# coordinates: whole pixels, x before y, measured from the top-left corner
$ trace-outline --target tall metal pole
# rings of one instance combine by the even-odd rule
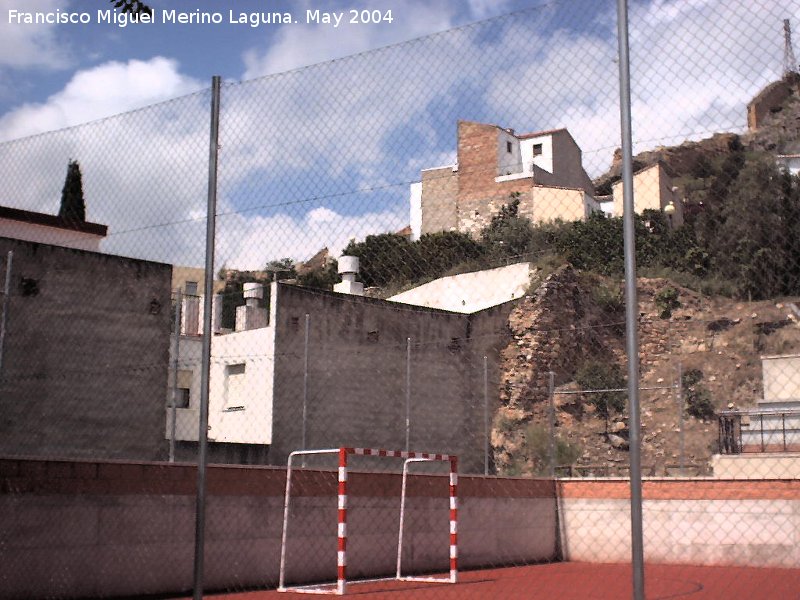
[[[4,348],[7,326],[7,320],[9,308],[10,294],[10,286],[12,269],[13,255],[13,251],[9,251],[7,255],[6,272],[5,277],[2,308],[2,315],[0,323],[0,377],[2,377],[2,371],[4,352]]]
[[[411,422],[410,418],[411,406],[411,338],[407,337],[406,376],[406,407],[405,430],[405,447],[406,451],[410,451],[410,428]]]
[[[554,384],[554,374],[553,370],[548,372],[549,424],[549,448],[548,452],[549,458],[549,469],[551,478],[555,478],[556,470],[556,454],[555,431],[555,426],[556,422],[555,417]]]
[[[638,301],[636,285],[633,172],[629,41],[627,0],[617,0],[618,16],[618,33],[622,162],[624,245],[626,314],[626,343],[628,364],[629,428],[631,508],[631,538],[633,585],[633,599],[644,600],[644,565],[642,511],[641,448],[640,433],[639,374],[638,333],[637,329]]]
[[[483,356],[483,384],[484,406],[484,475],[488,475],[489,467],[490,436],[489,427],[488,389],[488,356]]]
[[[182,291],[179,287],[176,291],[176,306],[174,327],[175,329],[175,338],[173,362],[173,373],[172,402],[170,414],[171,422],[171,426],[169,456],[169,463],[174,462],[175,458],[176,424],[177,410],[178,381],[180,341],[182,316]]]
[[[212,328],[212,314],[215,236],[219,121],[221,76],[212,76],[211,118],[209,160],[208,191],[204,295],[204,306],[200,413],[198,438],[199,444],[196,508],[195,541],[193,593],[194,600],[203,600],[203,579],[205,527],[206,483],[209,388]]]

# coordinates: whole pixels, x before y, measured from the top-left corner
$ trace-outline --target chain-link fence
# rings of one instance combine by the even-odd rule
[[[206,251],[210,90],[69,129],[1,142],[0,257],[5,258],[0,351],[0,598],[165,596],[259,590],[267,597],[296,586],[390,598],[621,598],[637,587],[630,483],[642,482],[644,586],[648,599],[697,594],[730,598],[794,598],[800,588],[800,192],[800,79],[788,29],[800,10],[797,2],[637,2],[630,11],[633,160],[622,164],[616,9],[610,2],[551,2],[386,48],[284,73],[221,85],[213,258]],[[632,171],[637,296],[638,382],[627,371],[623,177]],[[638,389],[639,411],[630,411],[629,389]]]

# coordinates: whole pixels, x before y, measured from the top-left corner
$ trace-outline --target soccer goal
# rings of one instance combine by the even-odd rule
[[[348,456],[355,455],[405,459],[403,464],[402,487],[399,510],[400,522],[397,543],[397,560],[395,577],[368,580],[379,581],[390,579],[405,581],[420,581],[440,583],[457,583],[457,517],[458,513],[457,494],[457,457],[453,455],[360,448],[339,448],[337,449],[309,450],[294,451],[290,454],[287,463],[287,472],[281,545],[278,591],[286,591],[306,593],[344,595],[347,589],[347,518],[348,494],[347,490]],[[337,453],[339,461],[338,471],[337,578],[335,582],[312,585],[286,587],[285,582],[287,537],[289,524],[292,478],[292,465],[294,457]],[[410,464],[421,462],[438,462],[449,463],[449,576],[437,577],[402,575],[402,558],[406,503],[406,489]]]

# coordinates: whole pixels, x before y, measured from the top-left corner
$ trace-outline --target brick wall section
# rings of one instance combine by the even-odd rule
[[[515,192],[524,193],[529,201],[532,184],[532,178],[527,178],[504,182],[496,182],[497,172],[497,152],[499,131],[496,126],[459,120],[458,127],[458,230],[477,236],[482,228],[489,224],[492,218],[509,200],[510,195]]]
[[[13,251],[12,282],[3,363],[3,410],[0,419],[0,454],[150,460],[165,458],[164,417],[170,335],[170,295],[171,265],[157,263],[0,237],[0,256]]]
[[[695,479],[691,480],[644,480],[642,491],[644,500],[798,500],[800,496],[800,480],[738,480]],[[630,482],[626,480],[609,481],[605,480],[562,481],[557,482],[558,497],[568,499],[630,499]]]

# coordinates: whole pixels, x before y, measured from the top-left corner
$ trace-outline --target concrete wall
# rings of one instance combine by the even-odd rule
[[[780,454],[766,454],[762,453],[725,455],[713,455],[711,460],[714,476],[723,479],[793,479],[800,480],[800,452],[788,452]]]
[[[453,170],[452,165],[439,168],[422,171],[422,188],[420,201],[421,207],[421,234],[453,230],[457,228],[457,210],[458,172]]]
[[[406,449],[406,412],[407,338],[411,338],[411,417],[410,447],[414,450],[459,454],[464,472],[483,472],[483,384],[477,385],[469,378],[483,372],[483,355],[492,354],[491,369],[496,369],[497,332],[505,327],[510,305],[505,305],[468,316],[420,307],[409,307],[368,298],[279,285],[274,293],[276,338],[273,435],[269,464],[282,465],[289,453],[302,447],[302,417],[305,314],[309,314],[309,339],[306,448],[322,448],[349,446]],[[473,332],[479,328],[495,332],[478,337]]]
[[[693,479],[689,480],[646,480],[643,485],[644,561],[656,563],[711,565],[738,565],[756,567],[796,567],[800,562],[800,480],[779,481],[769,480],[734,481]],[[625,480],[611,481],[573,481],[561,480],[558,484],[562,545],[565,560],[595,562],[629,562],[631,557],[629,482]]]
[[[0,454],[13,455],[138,459],[153,460],[166,457],[167,446],[164,436],[164,411],[170,329],[170,289],[171,269],[168,265],[29,242],[0,238],[0,256],[14,251],[7,333],[3,357],[2,414],[0,421]]]
[[[551,173],[537,169],[533,177],[536,183],[553,186],[582,189],[590,195],[594,194],[594,185],[582,166],[582,153],[579,147],[567,130],[562,129],[551,132],[553,142],[553,167]]]
[[[191,589],[194,541],[195,468],[191,465],[5,460],[0,459],[0,592],[1,599],[103,597],[177,594]],[[285,470],[273,468],[212,466],[208,468],[205,591],[277,586],[278,578]],[[555,552],[556,529],[553,483],[540,480],[507,480],[461,477],[459,481],[459,564],[462,569],[552,560]],[[353,577],[394,575],[399,517],[400,475],[368,475],[352,473],[349,480],[348,531],[348,573]],[[336,578],[336,472],[296,472],[287,557],[287,582],[305,583]],[[410,478],[404,562],[409,571],[448,570],[448,477],[423,475]]]
[[[550,222],[557,220],[566,221],[574,221],[586,219],[588,210],[586,193],[581,189],[562,188],[539,186],[534,186],[532,190],[532,200],[531,204],[520,205],[520,215],[529,218],[533,223],[538,224]]]
[[[762,367],[764,390],[764,402],[774,402],[800,400],[800,355],[787,355],[783,356],[762,356]]]

